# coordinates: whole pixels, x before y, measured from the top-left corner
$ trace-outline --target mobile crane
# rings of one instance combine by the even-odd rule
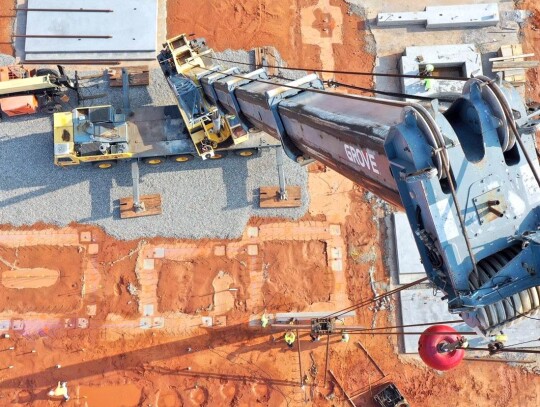
[[[167,76],[182,78],[182,85],[198,89],[202,98],[193,104],[193,112],[205,105],[218,107],[213,114],[214,123],[232,115],[237,118],[243,129],[259,128],[278,140],[287,156],[300,164],[315,159],[345,176],[397,207],[405,210],[429,280],[444,293],[451,313],[459,313],[466,323],[487,335],[519,320],[537,313],[540,308],[540,182],[538,161],[535,150],[535,127],[528,122],[525,104],[510,85],[481,76],[468,79],[462,94],[444,113],[435,100],[430,105],[327,92],[322,81],[314,73],[294,81],[269,77],[264,68],[243,74],[239,68],[224,69],[215,63],[214,55],[202,39],[190,40],[185,34],[170,40],[158,58]],[[171,52],[170,44],[174,44],[175,52]]]
[[[116,165],[118,161],[139,160],[148,165],[159,165],[167,159],[180,163],[190,161],[195,158],[215,160],[223,158],[229,153],[244,157],[250,157],[263,148],[275,148],[280,145],[278,140],[264,133],[250,134],[247,129],[234,114],[218,114],[218,108],[207,102],[192,81],[183,74],[192,68],[190,63],[175,66],[175,74],[165,69],[164,73],[177,101],[176,105],[158,107],[147,106],[131,110],[129,106],[129,85],[124,83],[124,108],[119,110],[111,105],[80,107],[68,112],[54,113],[54,163],[59,166],[66,167],[89,163],[100,169],[108,169]],[[165,50],[159,54],[158,59],[162,62],[169,55],[180,55],[186,51],[173,39],[165,43]],[[160,63],[164,67],[168,64]]]

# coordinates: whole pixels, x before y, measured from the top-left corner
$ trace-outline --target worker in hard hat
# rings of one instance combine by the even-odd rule
[[[264,314],[261,317],[261,324],[262,328],[266,328],[268,326],[269,320],[269,319],[266,313],[262,313]]]
[[[346,343],[348,343],[350,339],[350,337],[348,333],[347,332],[343,332],[342,335],[341,342]]]
[[[68,394],[67,383],[68,382],[61,382],[59,381],[56,388],[52,389],[48,392],[48,396],[52,398],[63,398],[67,402],[70,398]]]
[[[490,339],[493,342],[498,342],[503,343],[507,342],[508,338],[503,332],[500,332],[500,333],[494,336],[491,336]]]
[[[288,346],[288,347],[292,348],[295,341],[296,337],[295,333],[292,331],[287,331],[285,334],[284,339]]]
[[[433,79],[430,78],[432,77],[434,70],[434,66],[431,64],[426,64],[423,71],[419,75],[426,78],[422,81],[424,85],[425,89],[425,91],[428,91],[432,89],[433,85]]]
[[[422,71],[420,75],[424,77],[429,77],[433,75],[434,69],[434,65],[430,64],[426,64],[423,71]]]

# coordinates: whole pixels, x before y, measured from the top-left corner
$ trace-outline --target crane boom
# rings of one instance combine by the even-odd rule
[[[202,40],[189,41],[184,35],[169,41],[158,58],[166,75],[181,75],[191,79],[208,103],[217,106],[222,114],[236,115],[246,130],[253,128],[263,130],[279,140],[288,157],[300,163],[316,159],[406,212],[427,275],[433,284],[444,292],[450,312],[459,313],[468,324],[489,335],[520,319],[540,311],[540,180],[537,175],[539,167],[535,149],[535,128],[528,125],[525,105],[514,89],[505,83],[498,84],[484,77],[473,78],[466,82],[462,95],[443,113],[435,101],[428,107],[414,103],[327,92],[319,78],[313,74],[292,82],[277,78],[270,78],[264,69],[242,74],[238,68],[224,69],[214,64],[213,53]]]

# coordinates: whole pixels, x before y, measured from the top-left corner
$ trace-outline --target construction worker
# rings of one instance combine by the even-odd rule
[[[287,344],[289,348],[292,348],[295,341],[296,337],[295,333],[292,331],[287,331],[285,334],[284,339]]]
[[[492,355],[500,351],[504,348],[504,343],[508,340],[507,335],[505,335],[502,331],[498,334],[490,337],[490,342],[488,345],[488,347],[490,355]]]
[[[269,319],[266,313],[263,313],[262,317],[261,315],[261,324],[262,328],[266,328],[269,322]]]
[[[432,77],[434,70],[434,66],[431,64],[426,64],[423,71],[419,75],[426,78],[422,81],[424,85],[425,89],[425,91],[428,91],[432,89],[433,85],[433,79],[430,78]]]
[[[346,343],[348,343],[350,339],[350,337],[348,333],[347,332],[343,332],[342,335],[341,342]]]
[[[311,343],[312,342],[316,342],[320,341],[320,334],[318,333],[316,333],[312,331],[313,332],[310,332]]]
[[[502,331],[498,334],[490,337],[491,342],[499,342],[504,344],[508,339],[507,335],[505,335]]]
[[[61,382],[59,381],[56,388],[52,389],[48,392],[48,396],[52,398],[63,398],[67,402],[70,398],[68,394],[67,383],[68,382]]]

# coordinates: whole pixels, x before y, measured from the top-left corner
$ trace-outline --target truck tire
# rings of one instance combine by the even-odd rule
[[[227,156],[227,151],[215,151],[213,157],[210,157],[211,160],[218,160],[223,158]]]
[[[93,163],[93,166],[98,169],[103,170],[107,170],[112,168],[116,166],[117,164],[117,162],[112,160],[109,160],[105,161],[98,161]]]
[[[59,112],[62,110],[62,106],[59,104],[48,104],[50,105],[46,105],[40,108],[40,112],[46,114],[51,114]]]
[[[194,156],[189,154],[183,154],[179,155],[175,155],[170,157],[171,160],[178,163],[182,163],[190,161],[194,159]]]
[[[242,150],[237,150],[235,151],[235,155],[247,158],[255,156],[257,154],[257,150],[255,149],[244,149]]]
[[[148,157],[142,159],[143,163],[147,164],[148,165],[154,166],[162,164],[165,162],[165,158],[163,157]]]
[[[36,76],[42,76],[51,75],[58,78],[60,76],[59,72],[52,69],[47,69],[43,68],[45,69],[37,69],[36,72]]]

